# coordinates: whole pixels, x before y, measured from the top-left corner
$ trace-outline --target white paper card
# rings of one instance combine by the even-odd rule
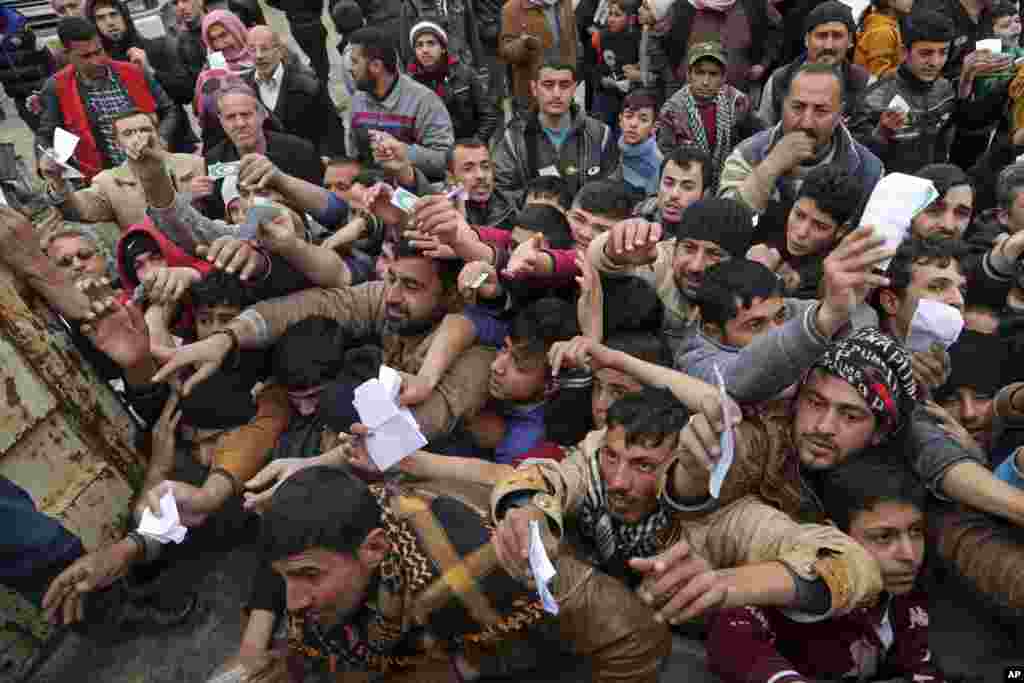
[[[906,114],[910,112],[910,105],[901,95],[896,94],[890,102],[887,108],[888,111]]]
[[[390,367],[382,365],[378,377],[368,380],[355,389],[353,404],[359,415],[361,422],[371,430],[367,438],[367,452],[380,471],[385,471],[404,458],[427,444],[427,440],[420,430],[412,411],[397,404],[401,386],[401,375]]]
[[[161,497],[160,502],[161,517],[156,517],[147,506],[143,511],[137,531],[142,534],[155,539],[163,544],[173,541],[180,544],[184,539],[188,530],[180,524],[180,519],[175,499],[172,492],[168,491]]]
[[[211,69],[227,69],[228,65],[227,61],[222,51],[217,51],[208,54],[208,62]]]
[[[911,222],[915,216],[933,202],[939,195],[931,181],[914,176],[898,173],[892,173],[883,177],[876,185],[869,199],[861,220],[861,224],[873,226],[878,234],[885,238],[885,247],[893,249],[899,246],[909,231]],[[889,260],[879,264],[882,269],[888,268]]]
[[[549,165],[539,170],[538,173],[539,176],[560,176],[559,170],[553,165]]]
[[[57,161],[62,164],[66,164],[72,157],[80,139],[79,137],[62,128],[58,127],[54,131],[53,137],[54,145],[54,153]]]
[[[977,41],[975,45],[975,50],[986,50],[994,54],[1000,54],[1002,51],[1002,40],[998,38],[992,38],[990,39],[985,39]]]
[[[934,300],[920,299],[911,322],[907,343],[907,348],[913,352],[924,352],[929,350],[934,343],[941,344],[944,349],[948,349],[959,337],[964,327],[964,320],[959,310],[947,304]]]
[[[530,520],[530,542],[528,552],[528,558],[532,574],[545,611],[556,616],[559,612],[559,605],[551,593],[548,585],[557,573],[547,554],[541,535],[538,520]]]
[[[723,376],[716,363],[713,367],[719,391],[720,401],[723,411],[723,418],[725,422],[725,428],[720,437],[720,447],[721,453],[711,472],[709,487],[710,493],[713,498],[718,499],[724,481],[734,460],[735,440],[732,423],[734,417],[730,410],[731,402],[728,396]]]
[[[375,378],[367,381],[354,390],[354,404],[360,417],[360,421],[372,430],[376,429],[398,414],[399,410],[389,391],[381,381]]]

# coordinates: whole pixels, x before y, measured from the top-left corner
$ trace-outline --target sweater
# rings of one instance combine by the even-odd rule
[[[452,120],[443,102],[432,90],[404,74],[399,74],[389,93],[382,100],[370,93],[358,90],[353,94],[350,105],[351,121],[347,134],[346,148],[350,150],[358,149],[354,131],[361,129],[382,131],[409,145],[408,160],[431,180],[440,181],[445,177],[447,166],[447,152],[454,144],[454,137]]]

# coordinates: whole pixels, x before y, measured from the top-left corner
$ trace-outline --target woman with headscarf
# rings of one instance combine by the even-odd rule
[[[219,120],[216,104],[216,93],[227,84],[240,81],[242,73],[254,68],[254,60],[247,46],[247,29],[239,17],[226,10],[212,10],[203,17],[201,28],[201,37],[207,53],[206,67],[200,74],[197,80],[193,104],[193,109],[202,130],[203,150],[211,149],[226,137]]]

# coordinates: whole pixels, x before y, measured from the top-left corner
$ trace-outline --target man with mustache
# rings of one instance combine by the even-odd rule
[[[797,68],[784,97],[781,121],[772,127],[740,143],[727,158],[722,171],[719,189],[719,196],[738,199],[760,213],[765,211],[770,200],[794,201],[805,176],[814,169],[824,165],[837,165],[859,180],[868,196],[883,174],[884,166],[872,152],[855,140],[843,122],[843,106],[855,94],[846,92],[844,82],[832,64],[809,62]]]
[[[691,182],[699,187],[701,181],[692,178],[693,162],[682,167],[675,165],[671,158],[664,166],[659,202],[663,194],[672,198],[661,207],[662,223],[633,218],[619,223],[608,232],[595,238],[588,249],[589,260],[600,273],[641,277],[654,287],[665,309],[662,331],[674,357],[680,353],[688,337],[697,331],[699,317],[695,303],[695,296],[702,283],[705,269],[724,260],[743,257],[750,245],[754,229],[750,211],[734,200],[720,199],[697,200],[699,192],[684,199],[676,194],[676,179],[672,173],[681,173],[680,183]],[[685,213],[672,203],[685,200]]]
[[[449,155],[449,171],[456,184],[462,185],[468,194],[465,205],[466,209],[466,219],[470,225],[499,227],[508,230],[513,229],[516,209],[512,199],[502,191],[495,188],[495,169],[493,157],[488,146],[484,141],[474,138],[457,139]]]
[[[776,69],[766,82],[757,115],[765,125],[774,126],[783,116],[784,101],[791,82],[803,65],[813,63],[826,64],[835,68],[842,78],[842,90],[846,95],[842,115],[849,116],[867,86],[870,75],[864,68],[849,61],[849,54],[855,42],[856,26],[851,9],[837,0],[829,0],[818,5],[808,14],[804,24],[806,55]]]
[[[856,138],[874,152],[884,163],[887,171],[911,174],[927,164],[944,162],[948,158],[955,129],[980,129],[998,120],[1005,110],[1006,100],[1004,93],[992,91],[983,99],[959,97],[951,82],[941,75],[948,56],[953,35],[952,22],[936,12],[922,10],[914,13],[905,22],[902,35],[906,46],[904,62],[893,75],[877,82],[868,88],[850,121],[850,129]],[[891,104],[897,95],[908,104],[909,112],[895,111]]]

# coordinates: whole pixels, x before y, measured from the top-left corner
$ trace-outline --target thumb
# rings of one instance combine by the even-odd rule
[[[151,346],[151,352],[156,359],[162,363],[166,363],[174,359],[177,349],[157,344]]]
[[[652,558],[632,558],[627,562],[632,570],[642,573],[648,573],[654,570],[655,560]]]
[[[270,464],[264,468],[245,483],[245,488],[251,490],[259,490],[264,488],[270,483],[277,479],[279,467],[275,464]]]

